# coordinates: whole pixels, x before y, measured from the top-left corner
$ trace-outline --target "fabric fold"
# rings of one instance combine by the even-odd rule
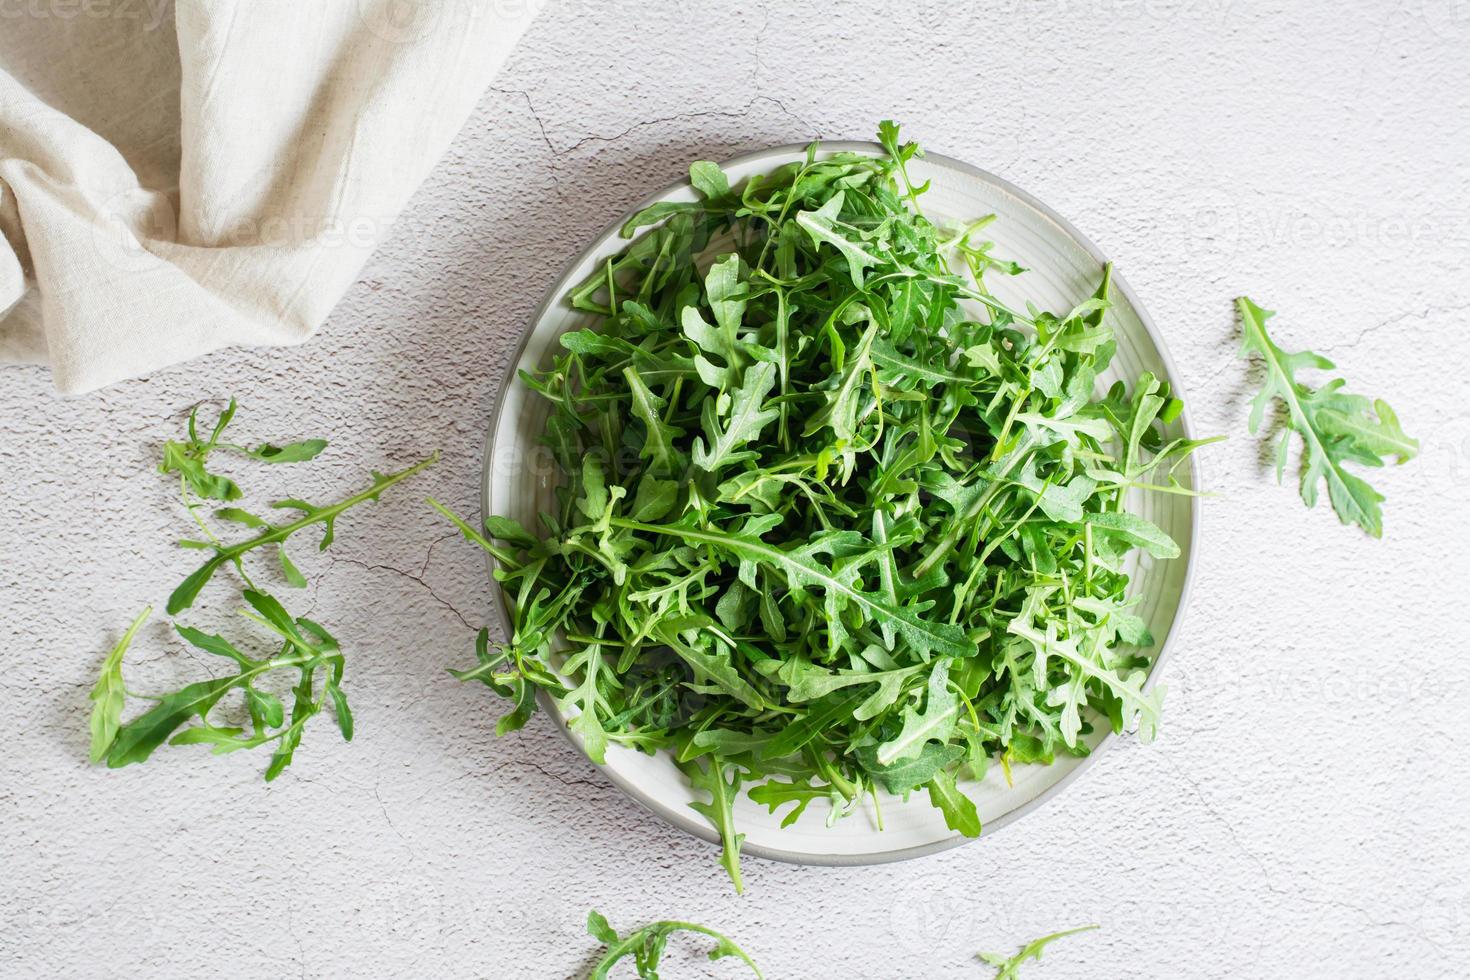
[[[0,362],[46,363],[62,393],[86,392],[227,346],[301,343],[315,333],[447,147],[537,11],[536,3],[416,0],[178,0],[173,17],[159,16],[153,31],[173,31],[175,44],[151,35],[148,20],[77,24],[27,23],[0,44],[0,323]]]

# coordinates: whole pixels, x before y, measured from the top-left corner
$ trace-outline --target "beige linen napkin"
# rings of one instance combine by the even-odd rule
[[[226,346],[300,343],[316,331],[447,146],[533,16],[540,0],[177,0],[0,0],[0,362],[48,363],[60,392],[81,393]]]

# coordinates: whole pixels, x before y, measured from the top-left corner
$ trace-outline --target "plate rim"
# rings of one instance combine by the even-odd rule
[[[986,838],[1051,802],[1091,767],[1120,737],[1109,730],[1095,748],[1070,771],[1031,799],[985,824],[980,837],[970,838],[956,832],[937,841],[862,854],[816,853],[745,843],[740,855],[804,866],[855,867],[893,863],[932,855]],[[648,195],[594,235],[583,248],[565,262],[522,330],[487,419],[479,497],[482,523],[488,515],[495,444],[506,398],[534,329],[564,293],[573,270],[597,245],[616,233],[628,217],[692,185],[686,176]],[[606,766],[592,762],[549,695],[538,688],[537,703],[587,764],[652,815],[709,844],[720,846],[720,836],[714,827],[647,794],[638,784]],[[942,153],[925,151],[924,158],[967,174],[1007,192],[1055,224],[1100,265],[1111,262],[1103,251],[1065,218],[1030,193],[990,171]],[[1196,570],[1201,514],[1200,497],[1189,496],[1190,530],[1186,564],[1176,613],[1152,660],[1143,690],[1154,688],[1188,612]],[[1179,371],[1162,336],[1142,302],[1115,266],[1110,283],[1128,302],[1159,355],[1171,382],[1179,382]],[[776,159],[805,154],[812,143],[786,143],[750,151],[721,160],[719,166],[724,170],[767,157]],[[878,142],[859,140],[814,140],[818,153],[852,152],[879,155],[887,153]],[[495,560],[486,554],[493,614],[504,635],[511,628],[502,593],[493,576]],[[1187,398],[1177,420],[1183,438],[1194,438]],[[1194,453],[1186,457],[1191,487],[1199,487],[1199,468]]]

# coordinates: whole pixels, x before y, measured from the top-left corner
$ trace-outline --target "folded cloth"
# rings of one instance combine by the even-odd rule
[[[61,393],[88,391],[226,346],[301,343],[318,328],[446,148],[532,18],[540,0],[103,0],[0,0],[0,362],[48,363]]]

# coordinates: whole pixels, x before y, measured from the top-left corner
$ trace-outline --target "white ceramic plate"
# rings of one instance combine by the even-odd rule
[[[1105,258],[1095,246],[1049,208],[1007,182],[966,164],[932,153],[909,166],[916,183],[933,179],[922,205],[931,219],[959,224],[994,212],[998,216],[984,234],[996,243],[995,253],[1018,261],[1029,270],[1019,277],[990,277],[986,281],[1000,300],[1021,309],[1028,299],[1045,309],[1063,312],[1093,293]],[[617,234],[621,217],[564,270],[530,325],[491,421],[483,490],[484,513],[507,516],[534,527],[537,511],[553,509],[556,467],[539,441],[548,408],[515,376],[514,369],[536,370],[548,363],[562,333],[587,326],[590,318],[561,301],[567,292],[628,243]],[[746,836],[743,854],[798,863],[837,865],[882,863],[934,853],[968,840],[949,829],[922,791],[906,802],[890,797],[882,805],[884,831],[878,831],[869,799],[866,808],[826,827],[827,804],[815,801],[796,825],[781,829],[781,812],[773,816],[742,793],[735,806],[735,824]],[[1197,511],[1195,497],[1141,493],[1128,507],[1166,530],[1181,545],[1182,555],[1173,561],[1138,560],[1130,594],[1143,596],[1138,611],[1159,640],[1152,675],[1166,654],[1185,602],[1195,546]],[[987,835],[1053,797],[1095,759],[1109,737],[1105,723],[1088,740],[1094,752],[1086,758],[1060,757],[1052,766],[1018,766],[1008,787],[998,765],[983,780],[962,785],[975,801]],[[715,830],[688,806],[696,794],[665,753],[653,756],[611,745],[602,772],[634,799],[675,826],[711,842],[719,841]],[[1180,392],[1177,374],[1153,325],[1121,275],[1115,272],[1108,320],[1116,332],[1119,350],[1101,384],[1151,371]],[[803,157],[806,148],[793,144],[742,156],[723,164],[732,184]],[[696,194],[683,181],[639,206],[662,200],[693,201]],[[876,143],[830,142],[822,150],[882,153]],[[578,745],[549,697],[541,703]],[[1196,485],[1192,461],[1176,474],[1185,485]],[[506,624],[499,586],[492,585],[497,613]],[[1187,435],[1187,418],[1181,415],[1170,434]]]

